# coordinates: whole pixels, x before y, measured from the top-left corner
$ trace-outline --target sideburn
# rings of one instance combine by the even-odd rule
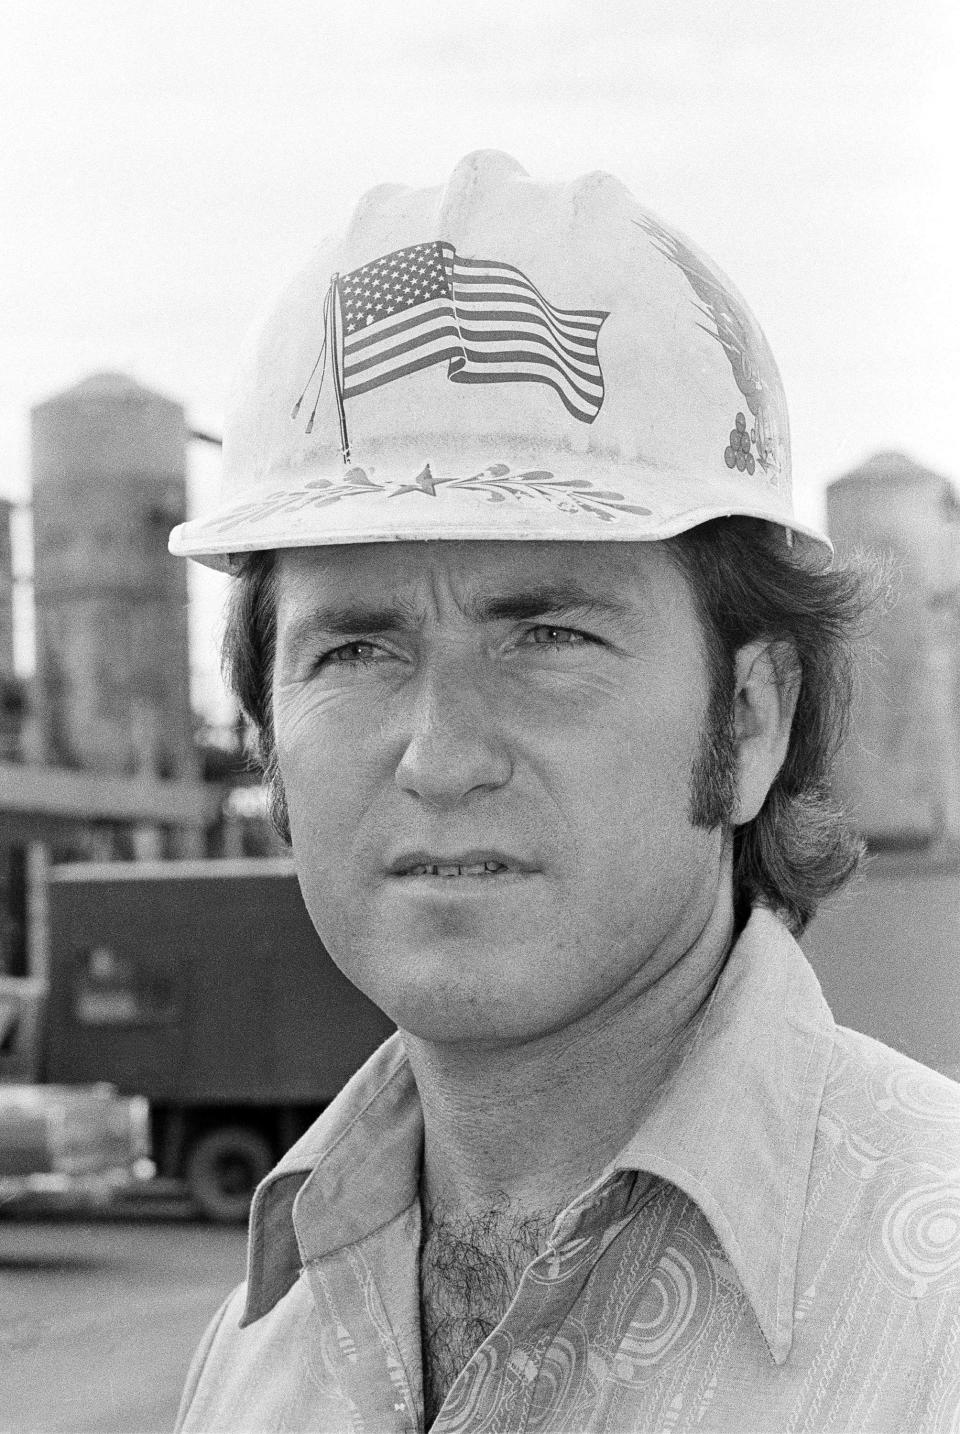
[[[711,689],[698,751],[692,766],[688,813],[692,826],[709,830],[730,825],[734,809],[737,760],[734,708],[734,680],[733,665],[725,656],[718,656],[719,660],[711,661]]]
[[[284,843],[289,846],[292,842],[286,794],[279,766],[278,753],[271,720],[265,727],[260,729],[257,742],[259,762],[268,796],[268,808],[270,819],[275,830]]]

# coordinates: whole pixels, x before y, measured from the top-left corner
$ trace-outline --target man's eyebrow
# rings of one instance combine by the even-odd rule
[[[628,618],[636,615],[629,603],[608,594],[594,592],[575,583],[544,584],[522,590],[471,596],[466,605],[467,617],[477,622],[518,621],[561,616]],[[422,616],[412,605],[397,601],[387,604],[366,604],[361,600],[312,608],[293,621],[286,635],[285,644],[295,649],[321,637],[354,637],[411,630],[421,626]]]
[[[313,608],[292,621],[285,638],[286,645],[295,649],[320,637],[347,637],[407,630],[417,623],[416,614],[408,607],[399,603],[387,605],[367,605],[360,601]]]
[[[584,617],[609,617],[620,619],[636,616],[630,603],[607,593],[598,593],[571,581],[557,584],[543,584],[529,589],[472,598],[469,607],[470,616],[481,621],[509,620],[520,621],[546,616],[577,615]]]

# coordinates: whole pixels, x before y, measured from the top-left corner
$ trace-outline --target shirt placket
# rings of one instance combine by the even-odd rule
[[[341,1411],[350,1410],[342,1426],[355,1434],[421,1434],[423,1421],[419,1370],[407,1369],[397,1324],[410,1325],[402,1344],[418,1349],[418,1312],[416,1285],[419,1209],[397,1219],[389,1229],[378,1233],[362,1254],[357,1246],[308,1264],[305,1271],[317,1311],[338,1347],[335,1363],[340,1391],[334,1401]],[[374,1270],[385,1271],[385,1260],[394,1265],[387,1283],[394,1290],[409,1287],[409,1308],[404,1310],[391,1298],[389,1310]]]
[[[558,1220],[545,1251],[529,1265],[503,1318],[461,1371],[431,1427],[431,1434],[523,1434],[530,1426],[537,1427],[545,1410],[538,1409],[538,1381],[544,1357],[563,1327],[604,1250],[637,1210],[634,1173],[618,1172],[581,1202],[570,1207]]]

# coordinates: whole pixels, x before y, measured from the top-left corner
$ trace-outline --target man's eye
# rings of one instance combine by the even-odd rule
[[[529,629],[527,636],[534,644],[555,647],[581,645],[587,643],[591,640],[587,635],[577,630],[559,626],[542,624]]]
[[[364,665],[374,661],[381,655],[380,650],[373,643],[366,641],[354,641],[342,645],[321,655],[317,663],[318,668],[337,665]]]

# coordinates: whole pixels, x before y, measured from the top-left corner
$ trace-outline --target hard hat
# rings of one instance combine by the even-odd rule
[[[566,184],[537,182],[505,154],[482,151],[461,160],[443,189],[381,185],[362,198],[345,233],[323,244],[245,346],[225,423],[222,498],[215,510],[172,531],[170,551],[230,571],[235,556],[253,550],[409,539],[657,540],[720,516],[751,515],[828,543],[793,514],[788,419],[781,381],[764,335],[734,286],[698,249],[644,208],[609,174],[593,173]]]

